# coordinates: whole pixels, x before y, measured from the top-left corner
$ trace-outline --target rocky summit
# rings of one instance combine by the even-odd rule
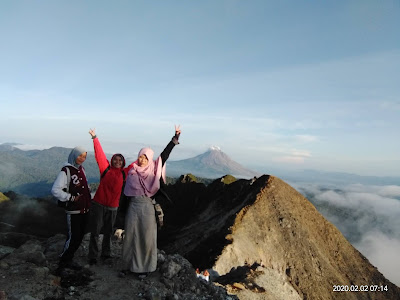
[[[242,180],[232,181],[228,176],[215,181],[206,188],[190,181],[191,188],[184,184],[185,188],[176,185],[169,186],[169,192],[183,208],[179,213],[185,216],[186,221],[164,232],[165,239],[163,247],[167,252],[180,254],[186,257],[195,265],[212,269],[218,277],[214,279],[226,287],[229,292],[235,294],[241,299],[400,299],[400,289],[388,280],[359,252],[349,243],[336,227],[325,219],[308,200],[288,184],[276,177],[264,175],[256,180]],[[178,219],[174,214],[173,218]]]
[[[164,209],[164,225],[159,231],[158,270],[144,279],[135,276],[117,277],[120,270],[121,241],[113,241],[113,258],[98,261],[96,265],[91,266],[87,264],[88,235],[77,254],[77,262],[85,266],[81,271],[66,270],[62,272],[57,272],[57,260],[65,239],[64,234],[53,234],[48,237],[34,235],[34,231],[45,232],[34,227],[21,234],[28,225],[12,227],[16,232],[4,232],[0,234],[0,299],[189,299],[396,299],[400,299],[400,289],[388,280],[360,253],[352,246],[336,228],[321,215],[311,203],[293,188],[279,178],[266,175],[251,180],[237,179],[231,176],[224,176],[207,185],[197,182],[193,175],[184,175],[176,183],[165,186],[164,191],[157,199]],[[8,213],[12,208],[10,201],[6,201]],[[13,219],[6,219],[7,224],[14,226]],[[42,209],[39,218],[46,218]]]

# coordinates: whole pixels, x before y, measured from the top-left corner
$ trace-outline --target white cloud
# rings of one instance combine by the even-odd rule
[[[295,149],[291,150],[293,156],[304,157],[311,157],[311,153],[307,150],[300,150]]]
[[[283,163],[296,164],[303,164],[305,162],[305,158],[302,156],[281,156],[276,158],[275,161]]]
[[[310,184],[301,186],[300,190],[311,196],[316,203],[324,203],[329,204],[330,209],[324,209],[324,216],[340,229],[347,239],[355,241],[353,245],[364,255],[383,273],[386,278],[398,285],[400,284],[400,274],[398,271],[400,267],[400,261],[397,254],[400,253],[400,220],[400,200],[393,197],[399,197],[400,193],[400,186],[391,185],[385,186],[369,186],[361,184],[355,184],[343,187],[335,187],[323,188],[319,186]]]
[[[374,232],[369,232],[364,235],[360,243],[356,243],[355,247],[368,258],[373,265],[377,266],[379,270],[384,274],[384,276],[397,285],[400,286],[400,271],[399,273],[400,265],[399,255],[400,251],[400,239],[395,239],[391,237],[386,235],[379,231],[372,231]]]
[[[25,144],[20,144],[13,146],[21,150],[27,151],[28,150],[41,150],[48,149],[54,146],[45,145],[41,145]]]
[[[294,149],[286,150],[282,149],[283,151],[281,152],[287,152],[288,155],[281,156],[275,157],[274,161],[282,163],[299,164],[304,164],[306,159],[307,158],[311,157],[311,153],[307,150],[302,150]]]
[[[377,191],[379,195],[386,197],[399,197],[400,195],[400,186],[390,185],[391,186],[387,186],[379,187],[378,191]]]
[[[393,186],[375,187],[373,188],[362,185],[352,185],[348,187],[348,190],[344,189],[341,193],[331,190],[322,193],[317,196],[318,200],[328,202],[331,204],[343,207],[351,208],[359,210],[370,210],[377,214],[388,216],[400,215],[400,201],[389,197],[390,196],[398,196],[399,194],[400,186]],[[364,187],[364,191],[360,190]]]
[[[352,192],[368,192],[372,193],[377,194],[384,197],[396,197],[400,196],[400,186],[395,185],[377,186],[367,186],[360,184],[352,184],[354,185],[350,185],[345,189]]]

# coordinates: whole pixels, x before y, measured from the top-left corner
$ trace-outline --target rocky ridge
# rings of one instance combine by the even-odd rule
[[[360,253],[345,239],[338,229],[325,219],[308,200],[286,183],[276,177],[265,175],[253,180],[237,180],[231,176],[222,177],[207,186],[197,182],[194,176],[182,176],[176,183],[164,187],[172,202],[163,198],[158,198],[165,211],[165,226],[159,232],[159,250],[158,270],[143,281],[135,277],[118,278],[121,244],[118,240],[113,242],[114,259],[99,262],[96,266],[87,266],[80,272],[55,273],[57,258],[66,237],[58,234],[47,238],[39,238],[31,235],[14,233],[4,233],[0,235],[0,273],[0,291],[9,299],[208,299],[400,299],[400,289],[388,280]],[[195,268],[209,271],[212,284],[196,277]],[[87,237],[77,255],[78,262],[86,264]],[[334,292],[335,286],[359,288],[358,292]],[[385,287],[378,291],[375,287]]]
[[[325,219],[308,200],[288,184],[276,177],[264,175],[255,181],[239,180],[224,185],[225,178],[214,182],[205,189],[192,181],[192,189],[186,188],[185,192],[176,186],[169,186],[169,193],[186,208],[179,213],[189,214],[188,206],[194,214],[186,216],[187,222],[163,233],[173,237],[162,246],[168,253],[178,253],[187,258],[194,264],[206,268],[211,268],[220,275],[230,278],[231,282],[222,281],[228,290],[235,293],[242,299],[400,299],[400,289],[388,280],[358,251],[349,243],[336,227]],[[247,270],[241,282],[246,288],[238,291],[233,285],[237,279],[235,273],[239,270]],[[334,292],[336,285],[361,290],[368,286],[368,291],[360,292]],[[196,198],[190,197],[190,193],[196,194]],[[252,277],[246,285],[247,276]],[[256,294],[252,289],[258,286]],[[376,291],[377,287],[382,290]]]

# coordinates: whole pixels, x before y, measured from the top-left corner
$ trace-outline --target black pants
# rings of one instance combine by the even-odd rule
[[[84,214],[67,214],[67,227],[68,233],[67,237],[62,254],[60,256],[60,262],[67,262],[72,260],[76,251],[80,246],[84,236],[86,232],[86,228],[88,223],[89,218],[89,214],[88,213]]]
[[[101,255],[106,257],[111,255],[111,237],[113,233],[113,228],[115,221],[117,213],[117,209],[111,209],[96,203],[97,202],[92,202],[91,210],[90,231],[91,231],[89,247],[89,259],[97,258],[99,252],[98,241],[101,230],[103,227],[103,235],[102,248]]]

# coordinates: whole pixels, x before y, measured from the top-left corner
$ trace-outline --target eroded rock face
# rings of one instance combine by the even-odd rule
[[[165,215],[165,227],[159,232],[159,247],[169,253],[179,253],[188,259],[192,264],[201,269],[211,268],[225,246],[231,242],[229,239],[230,228],[233,224],[237,214],[244,208],[253,204],[259,191],[261,190],[262,184],[269,176],[265,175],[253,184],[251,180],[238,180],[228,184],[224,183],[224,179],[218,179],[211,183],[207,187],[203,184],[191,182],[185,183],[178,183],[168,186],[166,190],[175,205],[171,205],[166,201],[162,203]]]
[[[218,181],[208,186],[203,193],[203,197],[192,203],[198,209],[182,227],[175,230],[170,242],[163,245],[168,252],[183,254],[196,266],[211,268],[219,274],[230,278],[229,273],[234,272],[239,268],[258,264],[257,272],[249,270],[242,278],[243,289],[234,286],[236,276],[231,276],[232,283],[224,282],[231,291],[248,299],[249,293],[253,288],[252,297],[263,299],[400,299],[400,289],[389,281],[361,254],[345,239],[338,229],[324,218],[311,203],[293,188],[278,178],[271,176],[262,176],[254,182],[243,180],[226,185]],[[385,286],[388,291],[350,292],[333,292],[336,285],[352,286],[359,289],[363,286]],[[190,202],[189,192],[185,200]]]

